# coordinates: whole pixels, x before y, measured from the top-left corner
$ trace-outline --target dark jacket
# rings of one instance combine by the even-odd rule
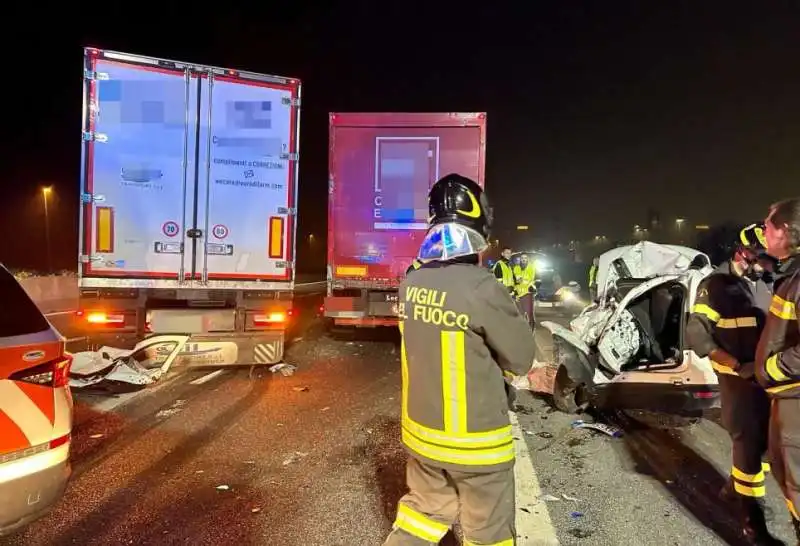
[[[775,283],[775,290],[765,328],[758,345],[756,357],[756,376],[760,384],[765,387],[768,393],[775,398],[800,398],[800,320],[797,315],[800,305],[800,254],[795,254],[784,263],[778,272]]]
[[[687,347],[701,357],[706,357],[713,351],[719,349],[733,356],[741,364],[737,369],[732,369],[722,363],[711,361],[712,366],[717,373],[742,376],[748,378],[752,378],[757,345],[764,326],[771,299],[771,287],[763,281],[753,281],[738,275],[731,270],[731,262],[725,262],[700,283],[686,329]]]
[[[494,471],[514,465],[514,451],[503,370],[519,375],[528,373],[534,358],[534,339],[529,327],[509,295],[489,271],[475,264],[434,262],[425,264],[404,280],[400,287],[402,349],[402,441],[413,456],[438,467],[475,472]]]

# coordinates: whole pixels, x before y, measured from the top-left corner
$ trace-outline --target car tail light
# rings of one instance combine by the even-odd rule
[[[716,397],[716,393],[712,391],[697,391],[699,392],[694,392],[693,395],[695,398],[704,399],[708,399]]]
[[[287,323],[292,313],[291,309],[284,311],[274,311],[263,314],[257,314],[253,316],[253,322],[255,326],[278,326]]]
[[[72,435],[68,434],[55,439],[54,439],[49,442],[49,449],[54,449],[68,443]]]
[[[69,381],[69,372],[72,361],[72,355],[64,355],[64,356],[37,366],[16,372],[9,377],[10,380],[18,381],[38,385],[49,386],[56,388],[67,386]]]

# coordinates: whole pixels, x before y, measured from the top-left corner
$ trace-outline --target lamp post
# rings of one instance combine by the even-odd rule
[[[47,262],[48,274],[52,274],[52,265],[51,250],[50,237],[49,222],[48,199],[52,191],[52,186],[46,186],[41,188],[43,201],[45,218],[45,232],[46,242]]]

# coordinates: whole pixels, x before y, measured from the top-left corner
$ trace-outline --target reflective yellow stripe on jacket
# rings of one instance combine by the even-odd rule
[[[797,318],[796,306],[793,302],[785,300],[775,294],[772,299],[770,309],[769,308],[770,313],[784,320],[796,320]]]
[[[516,291],[518,296],[522,296],[528,293],[535,280],[536,270],[533,263],[529,263],[524,269],[518,265],[514,266],[513,270],[514,276],[516,279]]]
[[[466,383],[465,336],[464,331],[442,331],[441,336],[441,357],[443,416],[444,430],[439,430],[425,426],[413,420],[408,412],[409,380],[405,342],[401,341],[402,413],[402,442],[412,451],[426,458],[444,463],[469,466],[489,466],[513,461],[515,457],[511,425],[488,431],[472,432],[468,431],[467,410],[468,403]],[[399,328],[403,336],[403,322]]]
[[[719,312],[715,310],[707,304],[695,304],[692,308],[692,312],[706,317],[717,328],[728,330],[740,328],[758,328],[757,318],[753,316],[744,317],[722,318]],[[723,364],[711,360],[711,367],[718,373],[729,375],[739,375],[735,370]]]

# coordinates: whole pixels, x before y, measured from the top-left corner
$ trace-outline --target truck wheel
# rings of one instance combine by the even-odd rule
[[[580,413],[584,402],[582,385],[574,381],[570,378],[567,370],[564,366],[560,366],[556,375],[552,398],[555,407],[562,412],[572,414]]]

